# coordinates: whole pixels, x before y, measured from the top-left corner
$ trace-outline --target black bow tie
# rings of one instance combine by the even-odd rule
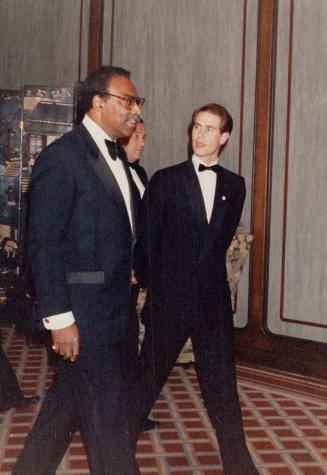
[[[138,161],[140,160],[137,160],[133,162],[128,162],[128,166],[133,169],[136,170],[138,166]]]
[[[115,161],[119,155],[119,144],[116,142],[110,141],[112,140],[105,139],[105,143],[107,147],[110,157]]]
[[[216,164],[211,166],[206,166],[202,164],[199,164],[199,169],[198,167],[199,172],[205,171],[206,170],[210,170],[216,173],[218,172],[219,166],[220,165]]]

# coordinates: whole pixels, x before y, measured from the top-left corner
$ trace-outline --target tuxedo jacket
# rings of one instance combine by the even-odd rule
[[[148,179],[147,174],[145,170],[142,166],[140,166],[138,162],[135,162],[132,167],[136,172],[144,186],[145,187],[146,187],[148,183]]]
[[[144,276],[145,274],[144,261],[141,249],[140,248],[140,242],[137,242],[134,248],[134,255],[133,268],[139,284],[135,289],[135,295],[133,300],[134,300],[136,304],[139,287],[145,287],[145,281]],[[147,174],[144,168],[140,166],[138,162],[134,162],[132,167],[135,171],[146,189],[148,183],[148,179]],[[137,222],[139,223],[142,218],[142,204],[141,195],[136,185],[137,190],[138,208],[137,206],[138,212]]]
[[[150,181],[144,197],[145,210],[143,216],[144,229],[142,244],[147,260],[148,274],[147,278],[149,290],[144,315],[145,321],[163,321],[183,327],[192,326],[195,320],[201,320],[209,325],[214,323],[221,315],[231,317],[232,313],[230,292],[226,273],[226,253],[241,217],[245,196],[245,183],[243,178],[219,166],[213,209],[210,223],[207,222],[205,207],[199,182],[192,160],[156,172]]]
[[[124,200],[119,187],[107,163],[86,128],[81,124],[45,149],[40,155],[33,170],[32,179],[29,249],[36,290],[36,305],[34,316],[36,322],[45,317],[72,311],[80,332],[81,346],[97,343],[116,343],[122,339],[128,326],[128,306],[135,234],[133,234]],[[124,156],[123,161],[130,187],[131,205],[133,221],[138,214],[136,195],[137,191],[132,179]]]

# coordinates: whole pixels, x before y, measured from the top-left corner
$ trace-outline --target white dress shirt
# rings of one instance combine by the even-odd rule
[[[206,170],[199,172],[199,165],[202,164],[205,166],[209,166],[200,159],[200,158],[193,154],[192,159],[193,164],[199,181],[202,194],[204,201],[207,219],[209,224],[211,218],[213,207],[216,189],[217,177],[217,172],[210,170]],[[218,163],[218,159],[209,165],[211,166]]]
[[[101,127],[100,127],[86,114],[83,119],[83,124],[90,134],[104,157],[114,176],[122,193],[127,210],[132,231],[133,227],[129,185],[126,173],[122,161],[118,159],[114,161],[110,156],[107,147],[105,143],[105,139],[112,140],[104,131]],[[72,312],[71,311],[51,316],[46,316],[43,320],[45,328],[51,330],[62,329],[74,323],[75,319]]]
[[[134,169],[130,167],[130,171],[134,182],[138,189],[140,193],[142,199],[145,191],[145,187],[142,182],[139,176],[136,171]]]

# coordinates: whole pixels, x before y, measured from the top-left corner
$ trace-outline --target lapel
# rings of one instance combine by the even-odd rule
[[[88,162],[107,191],[115,201],[118,206],[126,216],[129,224],[128,210],[127,210],[124,199],[118,184],[107,162],[89,133],[83,124],[82,124],[76,129],[81,136],[87,148],[87,158]],[[120,154],[128,180],[130,192],[133,228],[135,233],[135,214],[134,205],[135,201],[134,197],[135,193],[132,186],[133,181],[130,172],[126,163],[126,157],[124,153],[120,153]]]
[[[206,235],[204,242],[199,255],[199,263],[205,257],[217,236],[218,233],[221,232],[224,219],[226,213],[229,207],[229,201],[228,190],[226,190],[226,185],[224,181],[224,177],[223,168],[219,166],[217,174],[217,179],[215,195],[211,219],[209,225],[209,231]]]
[[[187,199],[192,215],[195,218],[196,226],[208,226],[204,201],[199,181],[195,171],[193,163],[191,158],[184,163],[184,181]]]
[[[138,234],[138,221],[136,218],[138,215],[138,211],[140,200],[140,196],[139,191],[137,187],[134,182],[128,163],[126,152],[124,151],[123,147],[120,147],[119,157],[121,158],[125,171],[128,180],[130,195],[130,205],[132,218],[133,234],[133,239],[135,244]],[[120,188],[119,190],[121,195]]]
[[[217,234],[221,229],[225,214],[228,207],[228,194],[226,195],[223,170],[219,165],[217,176],[217,181],[214,201],[211,219],[209,225],[206,216],[205,206],[198,178],[197,177],[192,160],[190,158],[185,164],[184,172],[185,182],[185,188],[190,209],[194,216],[196,221],[195,226],[205,226],[204,241],[203,239],[199,254],[199,262],[206,256],[215,239]]]
[[[137,167],[136,165],[135,170],[144,186],[146,187],[147,185],[148,180],[147,179],[147,175],[144,169],[144,168],[137,164]]]

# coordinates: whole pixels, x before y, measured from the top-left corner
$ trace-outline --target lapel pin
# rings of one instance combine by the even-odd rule
[[[226,200],[226,196],[224,195],[222,195],[222,200],[225,201]]]

